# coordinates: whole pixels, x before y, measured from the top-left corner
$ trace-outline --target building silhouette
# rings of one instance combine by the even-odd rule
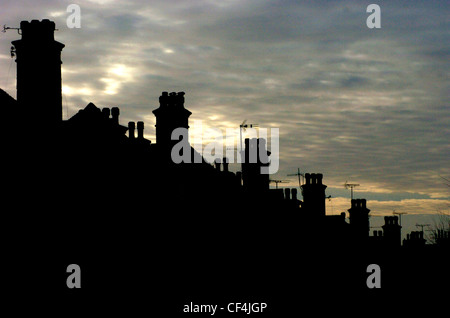
[[[47,20],[20,23],[22,38],[13,42],[17,66],[17,101],[0,89],[0,105],[6,120],[3,126],[3,153],[8,154],[4,169],[5,195],[12,207],[6,219],[15,238],[14,249],[20,250],[26,260],[48,258],[64,264],[81,260],[85,265],[99,261],[98,254],[104,254],[107,261],[119,262],[129,270],[131,279],[143,279],[133,272],[142,269],[144,256],[150,257],[158,273],[171,272],[165,284],[176,284],[181,291],[189,290],[186,286],[230,290],[237,284],[243,290],[271,292],[287,287],[281,283],[296,282],[316,291],[325,286],[365,288],[365,273],[355,275],[370,261],[400,261],[390,251],[401,247],[400,227],[397,217],[385,217],[385,225],[370,237],[369,210],[365,199],[353,199],[348,211],[349,223],[344,212],[339,215],[326,215],[326,186],[320,173],[307,173],[299,195],[296,188],[269,189],[269,175],[261,173],[261,168],[269,165],[270,154],[263,138],[246,139],[242,172],[229,172],[227,157],[210,164],[187,143],[191,158],[191,163],[173,163],[170,152],[179,141],[172,139],[172,132],[177,128],[189,129],[190,110],[185,109],[185,92],[162,92],[157,109],[153,110],[156,120],[156,142],[144,138],[144,121],[121,124],[119,107],[99,108],[91,102],[68,120],[62,120],[61,85],[61,52],[65,45],[54,40],[55,23]],[[410,247],[424,246],[423,234],[411,233],[403,245]],[[333,264],[334,272],[328,269],[329,260],[341,260]],[[214,282],[220,289],[210,284],[211,275],[215,275]],[[298,273],[311,273],[308,277],[299,278]]]

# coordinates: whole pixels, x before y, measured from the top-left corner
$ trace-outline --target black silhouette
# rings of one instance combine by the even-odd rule
[[[169,155],[176,141],[171,140],[171,132],[178,127],[189,128],[190,111],[186,109],[184,93],[162,93],[159,107],[153,111],[156,118],[156,142],[144,139],[144,122],[121,124],[119,107],[99,108],[91,102],[68,120],[62,120],[61,88],[61,52],[65,45],[54,40],[55,23],[47,20],[20,23],[22,38],[13,42],[17,65],[17,101],[0,89],[0,105],[2,111],[3,197],[2,221],[5,237],[2,244],[8,256],[3,262],[10,274],[7,280],[15,290],[33,290],[36,298],[42,290],[68,304],[83,294],[65,288],[66,266],[76,262],[83,271],[83,293],[108,295],[111,304],[129,297],[139,300],[147,297],[169,317],[192,298],[221,300],[268,301],[273,315],[281,318],[281,312],[311,309],[327,300],[337,307],[342,300],[325,299],[324,292],[345,294],[366,292],[366,266],[374,263],[383,266],[383,290],[407,290],[418,282],[412,277],[426,277],[431,282],[449,262],[424,262],[440,254],[435,250],[426,250],[428,257],[417,259],[414,247],[425,249],[423,234],[412,233],[401,247],[398,217],[387,217],[383,229],[370,236],[369,212],[364,199],[352,200],[347,224],[345,212],[336,216],[326,216],[323,177],[320,173],[305,174],[305,183],[301,187],[302,200],[295,189],[269,189],[269,175],[261,174],[260,168],[268,164],[267,158],[260,158],[260,153],[267,153],[265,139],[246,139],[242,174],[229,171],[227,157],[212,164],[207,162],[191,147],[192,163],[175,164]],[[249,160],[256,153],[256,164]],[[30,279],[30,268],[36,271]],[[399,276],[397,268],[403,268]]]

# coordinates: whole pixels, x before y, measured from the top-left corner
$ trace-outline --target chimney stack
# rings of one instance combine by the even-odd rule
[[[102,111],[102,115],[103,115],[105,119],[109,119],[110,115],[110,109],[108,108],[103,108]]]
[[[118,107],[113,107],[111,110],[111,112],[113,123],[118,125],[119,123],[119,119],[120,111]]]
[[[31,22],[25,21],[20,22],[21,39],[11,42],[15,49],[17,68],[17,101],[20,105],[20,109],[23,110],[23,119],[32,125],[44,129],[50,128],[62,122],[62,106],[61,53],[65,45],[54,40],[55,23],[46,19],[41,20],[43,21],[33,20]]]

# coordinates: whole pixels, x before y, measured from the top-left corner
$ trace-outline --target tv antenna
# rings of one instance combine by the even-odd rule
[[[242,157],[243,148],[242,147],[242,134],[243,130],[245,132],[247,128],[251,128],[258,127],[258,124],[246,124],[247,120],[246,118],[240,125],[240,152]]]
[[[400,227],[402,224],[401,219],[402,221],[402,215],[405,214],[409,214],[406,212],[396,212],[394,209],[393,211],[393,215],[399,215],[399,223]]]
[[[242,131],[244,131],[245,132],[247,128],[254,128],[258,127],[258,124],[246,124],[247,120],[248,119],[245,119],[240,126],[240,147],[242,152]]]
[[[346,189],[350,188],[351,190],[351,198],[353,201],[353,188],[357,187],[355,186],[360,186],[360,184],[351,184],[346,181],[344,184],[344,186]]]
[[[6,33],[7,30],[17,30],[18,34],[21,35],[20,28],[8,27],[5,25],[4,24],[3,29],[1,32]]]
[[[289,180],[274,180],[270,179],[269,182],[270,183],[275,183],[276,185],[276,189],[278,189],[278,183],[289,183]]]
[[[300,169],[299,167],[297,173],[293,174],[289,174],[286,176],[298,176],[299,184],[300,189],[302,184],[301,177],[305,178],[304,177],[304,173],[303,175],[300,171]]]

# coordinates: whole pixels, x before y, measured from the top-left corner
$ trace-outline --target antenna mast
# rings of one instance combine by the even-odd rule
[[[300,168],[298,168],[298,172],[294,174],[289,174],[286,176],[298,176],[299,184],[300,189],[302,184],[301,177],[305,178],[304,177],[304,173],[303,175],[300,171]]]
[[[344,185],[344,186],[346,189],[350,188],[351,190],[351,198],[353,201],[353,188],[357,186],[360,186],[360,184],[353,184],[347,183],[347,180]]]

